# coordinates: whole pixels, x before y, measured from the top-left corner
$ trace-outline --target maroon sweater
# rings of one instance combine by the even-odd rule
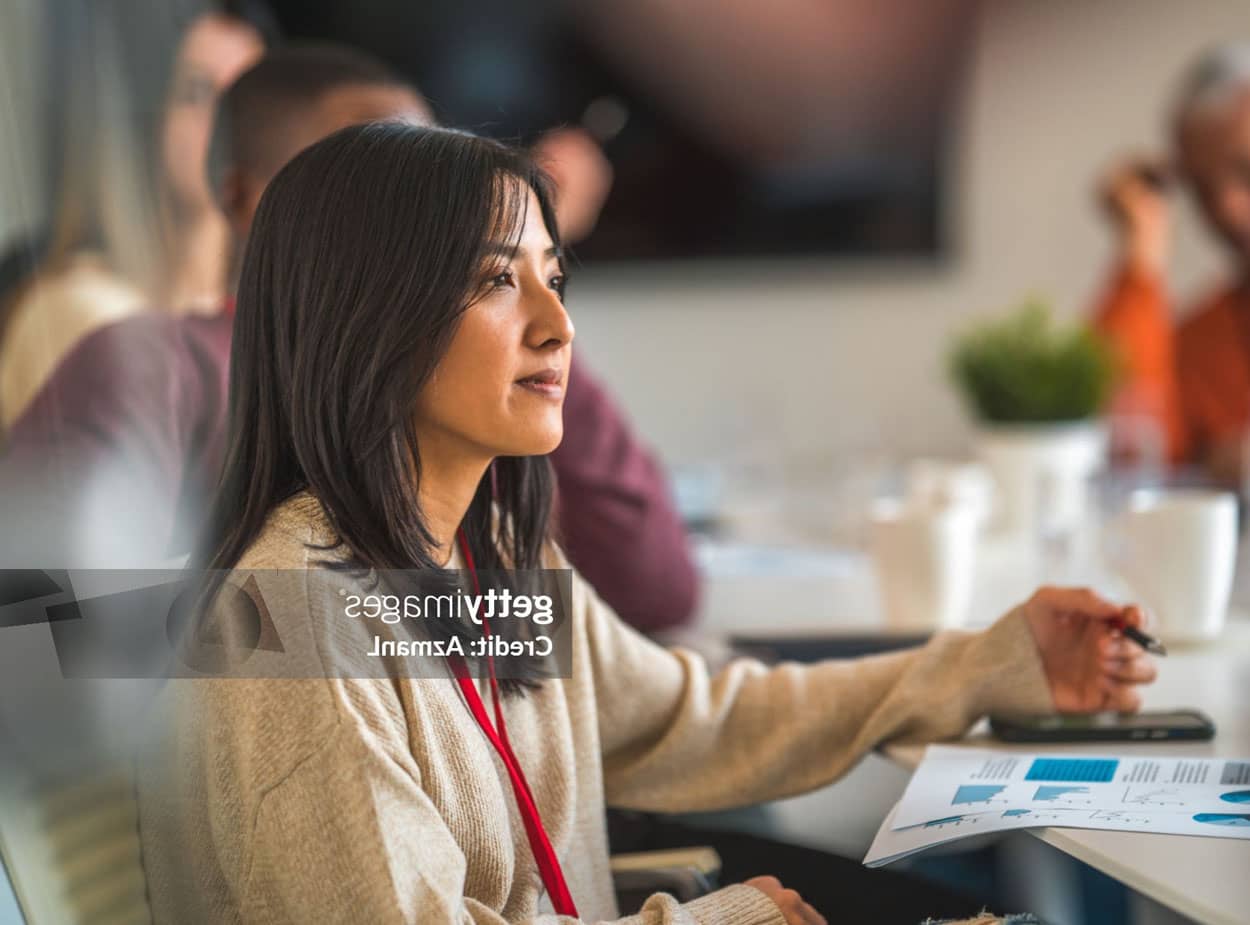
[[[224,313],[210,318],[173,319],[155,314],[139,316],[98,330],[78,344],[11,430],[0,474],[9,513],[30,536],[76,522],[86,509],[124,524],[117,535],[149,537],[153,547],[176,553],[188,551],[221,469],[225,449],[228,370],[232,317]],[[621,617],[643,631],[654,631],[688,622],[697,600],[697,577],[681,523],[656,460],[638,440],[602,385],[579,363],[573,363],[566,397],[564,442],[551,456],[559,487],[558,524],[569,559]]]

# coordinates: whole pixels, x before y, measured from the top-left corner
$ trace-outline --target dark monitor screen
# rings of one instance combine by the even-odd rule
[[[719,0],[603,0],[579,4],[547,0],[354,0],[281,0],[273,5],[287,35],[347,41],[380,55],[418,85],[444,123],[526,143],[555,126],[583,126],[601,145],[615,173],[613,186],[594,232],[574,249],[581,261],[756,255],[939,256],[944,249],[947,151],[958,88],[973,25],[974,0],[938,0],[924,4],[854,0],[781,0],[766,4]]]

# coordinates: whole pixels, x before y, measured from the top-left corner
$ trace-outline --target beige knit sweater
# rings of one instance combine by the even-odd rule
[[[152,905],[157,922],[400,922],[565,923],[550,911],[504,769],[449,679],[421,680],[184,680],[171,682],[160,697],[154,746],[139,763],[140,826]],[[1031,634],[1018,612],[980,633],[945,632],[918,650],[848,661],[771,667],[739,659],[713,675],[695,654],[659,647],[629,629],[574,575],[573,676],[504,702],[506,725],[581,914],[586,921],[616,920],[605,831],[604,805],[655,811],[711,810],[783,797],[828,784],[885,739],[930,740],[958,735],[988,709],[1045,710],[1051,702]],[[301,569],[325,555],[307,547],[333,540],[318,501],[302,494],[278,508],[238,569]],[[782,923],[780,912],[761,891],[734,884],[686,905],[658,893],[630,923]],[[270,613],[288,648],[325,644],[319,623],[332,619],[315,604]],[[820,910],[836,925],[837,910]]]

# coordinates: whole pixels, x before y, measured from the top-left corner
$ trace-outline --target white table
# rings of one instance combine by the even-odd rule
[[[809,635],[815,633],[860,632],[881,627],[879,604],[867,560],[861,555],[829,549],[796,550],[793,554],[729,548],[702,551],[708,581],[702,610],[704,629],[720,634]],[[1247,925],[1250,921],[1250,841],[1072,829],[1029,830],[1044,842],[1123,882],[1126,886],[1200,922],[1215,925]],[[1200,708],[1217,724],[1217,738],[1211,743],[1170,743],[1165,745],[1063,746],[1063,750],[1146,752],[1208,756],[1250,757],[1250,618],[1238,612],[1218,644],[1178,649],[1159,661],[1159,680],[1144,690],[1145,709]],[[1030,576],[1001,573],[995,587],[980,590],[982,623],[1028,592]],[[902,767],[914,770],[924,750],[918,747],[890,747],[885,753]],[[992,745],[982,733],[969,737],[969,745]]]
[[[1028,831],[1041,840],[1187,916],[1210,925],[1246,925],[1250,920],[1250,841],[1093,830],[1047,828]],[[1145,709],[1196,707],[1207,713],[1217,724],[1217,737],[1210,743],[1063,745],[1062,751],[1138,753],[1216,757],[1250,757],[1250,622],[1232,622],[1220,643],[1199,648],[1179,649],[1159,661],[1159,680],[1144,691]],[[911,770],[919,763],[924,747],[893,746],[885,749],[889,757]],[[968,737],[969,745],[1011,747],[988,741],[983,733]],[[1039,751],[1035,745],[1018,747],[1024,751]]]

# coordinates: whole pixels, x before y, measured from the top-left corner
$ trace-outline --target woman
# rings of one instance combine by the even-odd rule
[[[255,27],[234,15],[202,11],[204,4],[192,0],[176,4],[137,2],[83,4],[81,9],[59,7],[48,18],[49,97],[59,104],[48,147],[52,160],[49,230],[12,249],[0,282],[0,436],[13,425],[67,352],[91,331],[154,306],[173,313],[216,313],[222,309],[229,233],[225,220],[211,198],[205,166],[215,97],[263,53],[262,37]]]
[[[157,921],[535,922],[549,909],[589,921],[616,918],[604,824],[604,804],[653,811],[715,809],[794,794],[832,781],[884,738],[930,739],[958,734],[986,710],[1133,709],[1152,668],[1109,628],[1111,619],[1141,619],[1084,591],[1044,590],[983,633],[941,634],[922,649],[859,661],[770,669],[743,659],[712,676],[693,654],[662,649],[626,628],[575,575],[570,605],[569,678],[543,680],[521,663],[492,719],[490,665],[450,659],[433,678],[334,673],[314,680],[173,680],[163,695],[167,737],[142,765],[140,825]],[[574,331],[562,299],[565,276],[544,177],[519,152],[467,134],[394,123],[347,128],[305,150],[278,174],[263,196],[243,259],[232,359],[230,453],[209,529],[203,564],[278,585],[279,596],[254,595],[272,643],[258,658],[343,652],[357,627],[323,597],[304,597],[311,578],[337,569],[528,568],[564,563],[546,531],[551,484],[546,458],[562,437],[561,404]],[[650,898],[636,922],[819,922],[819,915],[773,878],[757,878],[681,906],[664,894]],[[467,640],[514,632],[515,620],[463,626]]]

